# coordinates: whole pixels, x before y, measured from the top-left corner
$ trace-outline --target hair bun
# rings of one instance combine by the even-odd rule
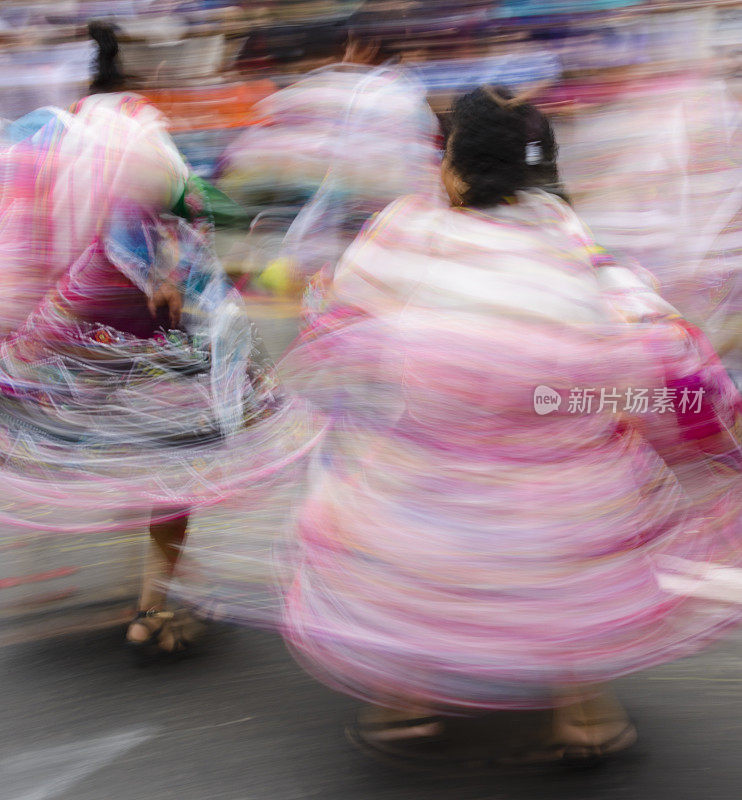
[[[94,79],[91,85],[91,91],[96,92],[117,91],[124,84],[124,78],[118,62],[119,45],[116,26],[107,22],[95,20],[88,23],[88,35],[98,44],[98,51],[95,61],[95,70]]]
[[[119,45],[115,26],[109,23],[98,21],[91,21],[88,25],[88,34],[98,45],[102,52],[105,51],[106,55],[113,57],[118,54]]]

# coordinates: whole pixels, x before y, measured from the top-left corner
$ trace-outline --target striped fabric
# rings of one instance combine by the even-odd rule
[[[393,203],[350,248],[337,269],[327,314],[318,318],[282,366],[290,387],[322,409],[336,427],[315,467],[313,490],[299,521],[302,550],[285,617],[286,636],[301,662],[332,686],[374,702],[454,709],[550,705],[556,685],[600,682],[689,653],[740,616],[739,606],[706,602],[669,590],[664,571],[687,563],[702,572],[708,563],[739,565],[739,451],[731,432],[738,426],[739,396],[701,334],[681,320],[624,266],[610,262],[565,203],[538,191],[486,213],[437,206],[417,197]],[[703,389],[703,411],[661,412],[655,398],[680,395]],[[625,398],[642,389],[656,401],[646,413],[631,407]],[[536,397],[544,392],[561,398],[553,413],[537,414]],[[590,408],[572,403],[576,390],[591,389],[596,401]]]

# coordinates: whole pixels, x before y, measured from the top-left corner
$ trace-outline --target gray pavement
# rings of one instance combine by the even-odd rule
[[[121,646],[123,628],[74,635],[0,648],[0,796],[5,800],[167,800],[302,800],[310,797],[325,800],[535,800],[586,798],[590,800],[737,800],[742,794],[742,761],[739,750],[742,709],[742,636],[705,654],[622,681],[618,689],[636,722],[641,736],[633,751],[594,770],[505,771],[462,780],[396,770],[359,754],[344,740],[343,729],[358,704],[317,684],[295,665],[276,635],[221,626],[210,630],[198,655],[186,661],[142,670],[129,665]]]

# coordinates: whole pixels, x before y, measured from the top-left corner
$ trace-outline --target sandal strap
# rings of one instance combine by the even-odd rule
[[[142,610],[138,610],[132,621],[133,622],[148,618],[153,619],[166,620],[164,621],[172,620],[174,616],[173,612],[166,611],[162,611],[152,608],[153,609]]]
[[[159,611],[155,609],[150,609],[146,610],[138,610],[136,614],[130,622],[129,625],[140,624],[149,630],[150,634],[146,642],[151,644],[157,642],[173,616],[172,612]],[[157,624],[153,628],[145,623],[150,619],[155,620]]]

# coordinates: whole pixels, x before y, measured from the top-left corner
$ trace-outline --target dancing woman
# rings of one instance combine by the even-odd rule
[[[271,263],[262,278],[263,285],[284,284],[300,291],[321,269],[330,276],[339,258],[368,219],[394,199],[412,190],[434,194],[437,187],[436,175],[440,159],[440,139],[437,121],[427,102],[424,89],[411,72],[393,61],[384,30],[391,20],[360,10],[345,25],[347,35],[341,61],[310,72],[293,84],[259,102],[255,109],[256,123],[234,141],[223,157],[218,185],[235,199],[246,204],[300,202],[305,204],[288,229],[278,259]]]
[[[347,250],[336,271],[327,312],[315,320],[283,363],[289,387],[312,400],[334,422],[300,521],[301,552],[285,615],[285,635],[301,663],[331,686],[370,703],[349,732],[366,749],[396,758],[439,758],[448,752],[452,717],[499,709],[554,708],[548,733],[508,757],[530,760],[594,757],[619,751],[635,741],[635,729],[605,687],[612,679],[692,652],[740,617],[737,606],[702,599],[696,579],[708,563],[738,565],[742,555],[736,544],[739,508],[737,425],[740,398],[700,333],[635,286],[604,279],[619,273],[566,203],[541,189],[532,163],[544,144],[533,132],[533,110],[507,93],[486,86],[458,99],[441,175],[450,201],[446,207],[416,196],[390,204]],[[633,401],[648,396],[647,408]]]
[[[279,404],[269,366],[258,350],[241,300],[224,275],[212,249],[208,203],[166,131],[163,117],[143,98],[128,91],[117,61],[118,44],[111,27],[95,24],[90,29],[100,48],[92,93],[69,112],[48,109],[5,131],[0,246],[4,261],[1,315],[5,334],[0,343],[0,434],[5,497],[0,513],[7,526],[33,526],[53,532],[100,530],[149,522],[150,544],[137,614],[126,633],[129,646],[140,659],[184,651],[188,643],[165,609],[165,585],[174,570],[188,525],[188,509],[256,488],[278,463],[293,459],[273,434],[292,416],[288,406]]]

